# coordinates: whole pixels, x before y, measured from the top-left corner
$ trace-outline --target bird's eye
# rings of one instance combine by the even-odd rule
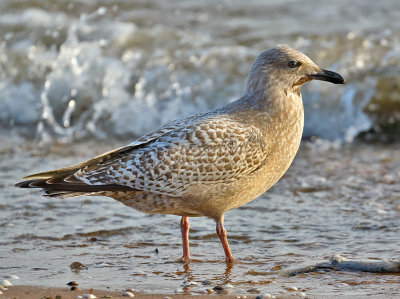
[[[290,61],[288,64],[289,67],[292,68],[296,68],[300,66],[301,64],[301,62],[297,61]]]

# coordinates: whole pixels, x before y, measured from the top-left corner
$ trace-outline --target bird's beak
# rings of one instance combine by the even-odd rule
[[[308,75],[309,78],[318,80],[327,81],[336,84],[345,84],[346,82],[341,75],[332,71],[321,69],[321,72],[319,72],[315,74]]]

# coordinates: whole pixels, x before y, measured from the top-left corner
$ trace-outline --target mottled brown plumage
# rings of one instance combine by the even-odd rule
[[[181,120],[174,121],[151,133],[147,134],[130,144],[75,166],[29,176],[16,186],[22,187],[42,188],[48,196],[68,197],[83,195],[101,195],[111,197],[126,205],[147,213],[158,213],[179,215],[183,217],[181,223],[184,251],[182,260],[188,261],[189,257],[188,233],[189,227],[188,217],[206,216],[214,219],[217,223],[217,232],[225,251],[227,262],[233,261],[226,238],[226,232],[223,226],[223,216],[226,211],[239,207],[251,201],[269,189],[286,171],[292,162],[300,144],[303,128],[303,108],[300,89],[303,84],[313,79],[325,80],[335,83],[344,83],[343,78],[338,74],[320,69],[308,57],[297,51],[286,47],[279,47],[263,51],[250,69],[245,95],[238,100],[221,108]]]

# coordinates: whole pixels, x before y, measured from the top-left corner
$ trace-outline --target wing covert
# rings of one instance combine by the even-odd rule
[[[75,173],[75,177],[87,184],[95,185],[112,184],[127,186],[135,189],[173,196],[180,196],[186,189],[194,184],[209,184],[228,183],[239,179],[260,167],[267,153],[267,149],[260,130],[220,116],[219,118],[204,119],[196,123],[173,130],[155,139],[142,147],[130,151],[114,160],[110,160],[95,168],[87,169],[83,168]]]

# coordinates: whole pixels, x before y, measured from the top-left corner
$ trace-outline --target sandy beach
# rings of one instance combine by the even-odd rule
[[[12,286],[6,291],[4,293],[1,298],[30,299],[51,299],[49,298],[58,299],[75,299],[79,296],[84,296],[84,294],[92,294],[99,298],[131,298],[127,296],[123,296],[124,291],[117,291],[93,290],[81,290],[71,291],[67,288],[42,287],[36,286]],[[170,298],[183,298],[185,295],[172,295],[152,294],[148,294],[134,293],[134,297],[140,299],[163,299],[167,297]],[[231,295],[213,295],[213,298],[218,298],[231,299],[236,297]],[[198,295],[194,295],[189,297],[194,299],[203,298],[205,296]]]
[[[67,288],[62,288],[31,286],[12,286],[7,290],[3,292],[2,298],[29,299],[49,298],[70,299],[75,299],[79,296],[82,296],[84,294],[89,294],[89,290],[71,291]],[[92,290],[92,293],[96,295],[97,298],[128,298],[123,296],[123,292],[116,292],[97,290],[96,291]],[[143,298],[164,298],[161,296],[147,296],[143,295]],[[136,298],[141,298],[136,293]]]
[[[123,291],[88,290],[72,291],[65,288],[44,287],[34,286],[13,286],[3,293],[0,298],[25,299],[72,299],[83,298],[84,295],[90,293],[96,296],[96,298],[111,298],[115,299],[122,298],[130,298],[122,295]],[[218,299],[253,299],[257,297],[257,295],[244,295],[240,296],[216,294],[208,295],[182,295],[148,294],[134,293],[134,298],[141,299],[180,299],[184,298],[197,299],[203,299],[207,298]],[[277,299],[311,298],[317,298],[326,299],[339,298],[336,296],[313,296],[301,297],[294,295],[283,295],[274,297]],[[339,296],[343,299],[358,299],[365,298],[365,296],[355,295],[351,296]],[[382,298],[381,296],[367,296],[372,299]],[[398,298],[398,296],[386,296],[384,297],[389,299],[393,298]]]

